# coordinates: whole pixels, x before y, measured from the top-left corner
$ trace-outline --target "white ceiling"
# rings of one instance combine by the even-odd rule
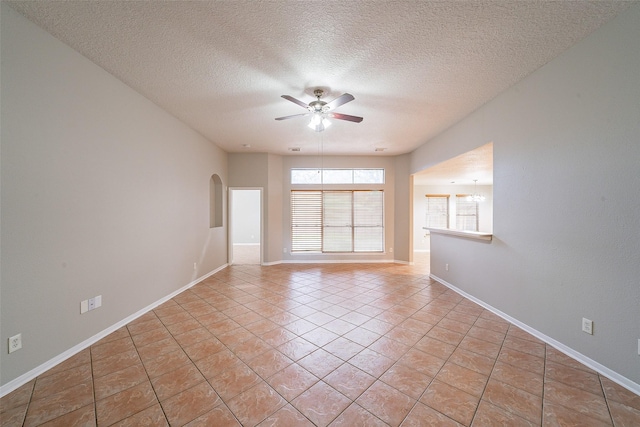
[[[234,1],[35,1],[9,2],[14,8],[230,153],[245,151],[289,154],[288,147],[301,147],[300,154],[317,154],[320,136],[325,154],[371,155],[376,147],[387,149],[378,155],[394,155],[410,152],[561,53],[630,5],[619,1],[375,1]],[[334,120],[334,126],[318,134],[308,129],[304,118],[276,122],[273,118],[304,112],[302,108],[279,97],[286,94],[310,103],[315,87],[325,88],[328,101],[348,91],[356,98],[336,111],[365,117],[361,124]]]

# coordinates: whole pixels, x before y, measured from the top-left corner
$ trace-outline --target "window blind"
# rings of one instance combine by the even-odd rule
[[[291,195],[292,227],[292,245],[291,250],[294,252],[320,252],[322,249],[322,191],[293,191]]]
[[[425,221],[426,227],[443,228],[449,228],[449,195],[432,195],[426,194],[426,216]]]
[[[353,235],[352,230],[353,224],[352,199],[353,195],[351,191],[340,191],[336,192],[326,191],[323,194],[323,226],[324,230],[323,237],[323,252],[351,252],[353,249]]]
[[[456,229],[467,231],[478,231],[478,203],[474,201],[467,201],[467,195],[456,195]]]
[[[292,252],[382,252],[384,248],[383,216],[384,204],[383,191],[291,191],[292,229]]]
[[[353,191],[354,240],[354,252],[379,252],[383,251],[383,191]]]

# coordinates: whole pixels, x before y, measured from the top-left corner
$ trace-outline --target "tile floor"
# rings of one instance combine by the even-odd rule
[[[231,266],[127,325],[0,400],[1,426],[254,426],[542,426],[640,426],[640,398],[468,300],[428,278],[425,265],[407,266],[388,264],[337,264],[325,265]]]

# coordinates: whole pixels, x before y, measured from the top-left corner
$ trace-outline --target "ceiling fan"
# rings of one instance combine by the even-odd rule
[[[359,123],[364,119],[361,117],[338,113],[332,111],[342,105],[355,99],[353,95],[346,93],[342,95],[330,102],[320,100],[324,93],[323,89],[315,89],[314,94],[318,99],[307,104],[288,95],[282,95],[282,98],[286,99],[308,110],[310,112],[275,118],[275,120],[284,120],[299,117],[312,116],[311,120],[308,126],[317,132],[320,132],[327,128],[331,123],[327,118],[332,118]]]

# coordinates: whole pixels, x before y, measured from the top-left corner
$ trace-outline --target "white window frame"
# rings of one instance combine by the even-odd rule
[[[291,190],[291,253],[384,253],[384,190],[348,190]],[[335,214],[340,218],[340,211],[328,212],[326,204],[332,195],[341,198],[350,195],[350,200],[347,215],[341,216],[345,221],[331,224],[328,215]],[[365,197],[365,193],[374,193],[380,197],[379,204],[379,212],[373,212],[372,216],[363,211],[364,215],[358,215],[358,204],[354,200],[361,196]],[[339,228],[348,228],[349,238],[341,241]],[[373,244],[366,249],[367,245],[366,238],[373,238]],[[335,240],[330,240],[330,233],[335,233]],[[349,248],[345,247],[347,239]]]
[[[456,194],[456,229],[463,231],[479,231],[479,203],[476,201],[471,201],[467,200],[469,194]],[[462,213],[463,210],[461,204],[468,206],[475,206],[475,213],[471,214],[467,213]],[[469,218],[475,218],[475,223],[474,227],[466,227],[460,222],[467,223]]]
[[[384,168],[328,168],[324,169],[310,168],[292,168],[290,172],[291,185],[320,185],[324,184],[335,185],[366,184],[370,185],[385,184],[385,172]],[[368,181],[359,178],[359,172],[366,172],[368,171],[377,171],[380,176],[380,180]],[[298,179],[305,175],[311,179],[306,181]]]
[[[425,225],[426,227],[441,228],[449,228],[450,218],[449,208],[450,194],[425,194],[426,199]],[[438,224],[437,222],[439,216],[445,216],[444,225]],[[440,199],[444,199],[444,215],[438,205],[442,204]],[[434,205],[432,210],[430,204],[430,203],[433,199]]]

